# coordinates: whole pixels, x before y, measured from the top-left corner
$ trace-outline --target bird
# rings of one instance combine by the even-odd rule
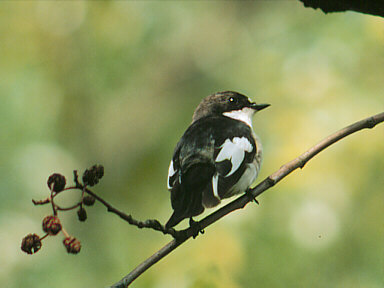
[[[171,204],[173,209],[173,213],[165,225],[167,229],[175,226],[185,219],[190,218],[190,227],[194,222],[193,217],[200,215],[207,208],[211,208],[220,204],[221,200],[247,191],[258,175],[262,161],[262,153],[263,149],[259,138],[253,130],[252,119],[255,113],[268,107],[271,104],[257,104],[245,95],[232,91],[225,91],[212,94],[204,98],[199,104],[193,113],[192,122],[180,139],[175,148],[168,170],[167,187],[170,192]]]

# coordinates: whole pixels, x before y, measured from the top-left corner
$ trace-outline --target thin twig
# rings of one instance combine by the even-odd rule
[[[133,218],[132,215],[123,212],[113,206],[105,200],[93,192],[85,186],[78,181],[78,175],[76,170],[74,170],[74,181],[76,185],[74,189],[79,189],[83,191],[92,196],[106,207],[108,211],[117,215],[124,220],[130,224],[135,226],[141,229],[143,228],[147,228],[162,232],[164,234],[168,234],[176,238],[181,238],[180,234],[184,234],[172,228],[165,228],[165,226],[161,224],[158,220],[154,219],[149,219],[144,221],[140,221]]]
[[[365,119],[364,119],[346,127],[332,134],[296,158],[284,165],[278,170],[265,179],[248,193],[236,199],[198,222],[201,229],[205,228],[231,212],[243,208],[248,203],[265,191],[273,186],[289,174],[298,168],[303,168],[306,163],[316,155],[331,145],[343,138],[362,129],[371,128],[384,121],[384,112]],[[193,230],[190,226],[190,228],[177,232],[177,238],[171,241],[139,265],[127,275],[118,282],[110,286],[113,288],[124,288],[129,286],[132,282],[149,268],[159,261],[187,240],[193,236]],[[113,208],[107,206],[110,205],[92,193],[89,193],[86,189],[86,192],[92,195],[106,206],[110,212]],[[118,211],[112,211],[128,221],[125,217],[131,216]]]
[[[54,201],[55,192],[54,191],[55,184],[54,182],[50,190],[50,196],[51,202],[53,213],[53,215],[57,216],[57,209],[55,204]]]
[[[43,205],[49,203],[50,203],[51,199],[50,196],[45,199],[41,200],[36,200],[32,199],[33,204],[36,205]]]

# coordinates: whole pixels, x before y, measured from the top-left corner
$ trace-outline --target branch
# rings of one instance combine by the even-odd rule
[[[135,226],[141,229],[143,228],[147,228],[162,232],[164,234],[168,234],[174,237],[175,238],[179,237],[179,232],[172,228],[165,228],[165,226],[161,224],[158,220],[154,219],[149,219],[144,221],[140,221],[133,218],[132,215],[123,212],[114,207],[102,198],[97,195],[87,188],[85,188],[85,192],[92,196],[106,207],[108,211],[117,215],[131,225]]]
[[[384,121],[384,112],[383,112],[368,118],[364,119],[346,127],[332,134],[296,158],[284,165],[278,170],[260,183],[246,194],[236,199],[198,222],[200,228],[203,229],[207,227],[231,212],[246,207],[244,206],[265,191],[273,186],[289,174],[298,168],[303,168],[306,163],[316,155],[331,145],[349,135],[366,128],[371,128]],[[169,254],[187,240],[192,237],[194,232],[192,227],[184,230],[178,231],[178,236],[139,265],[121,280],[110,287],[115,288],[120,288],[127,287],[138,277],[153,265]]]
[[[135,226],[141,229],[143,228],[147,228],[162,232],[164,234],[169,234],[176,238],[179,236],[179,232],[172,228],[165,228],[158,220],[154,219],[149,219],[145,221],[140,221],[133,218],[132,215],[124,213],[113,206],[105,200],[93,192],[85,186],[79,182],[78,178],[78,174],[76,170],[73,170],[74,176],[75,188],[82,190],[88,194],[92,196],[106,207],[108,212],[114,213],[127,222],[131,225]]]
[[[379,16],[384,17],[384,0],[300,0],[304,5],[306,7],[310,7],[314,9],[320,8],[324,13],[335,12],[344,12],[349,10],[357,12]]]
[[[50,190],[50,194],[46,199],[40,200],[31,199],[34,205],[44,205],[50,203],[52,207],[52,215],[49,215],[44,218],[42,227],[44,232],[46,232],[45,236],[41,237],[36,234],[30,233],[22,239],[21,250],[28,254],[33,254],[39,251],[42,245],[42,241],[49,235],[57,235],[61,230],[65,237],[63,243],[67,249],[67,253],[75,254],[79,253],[81,248],[81,242],[68,234],[62,225],[58,213],[59,212],[71,211],[77,208],[77,215],[80,222],[86,221],[87,217],[87,213],[84,206],[93,206],[96,200],[103,204],[107,208],[108,212],[111,212],[117,215],[123,220],[139,228],[146,228],[172,235],[174,239],[178,239],[185,235],[183,231],[177,231],[172,228],[167,228],[155,219],[151,219],[143,221],[137,220],[130,215],[123,212],[114,207],[105,200],[90,190],[87,186],[93,186],[97,184],[104,175],[104,167],[101,165],[94,165],[90,168],[85,170],[82,177],[82,181],[79,181],[79,176],[77,170],[73,171],[75,185],[66,187],[66,177],[56,172],[49,176],[47,183]],[[71,206],[63,207],[59,205],[55,202],[55,196],[71,190],[77,190],[81,192],[81,196],[80,200]]]

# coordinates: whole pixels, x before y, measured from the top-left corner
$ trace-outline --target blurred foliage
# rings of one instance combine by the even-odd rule
[[[140,219],[155,218],[165,222],[171,213],[169,198],[165,183],[168,165],[175,144],[190,122],[194,108],[204,96],[220,90],[235,90],[273,106],[255,117],[254,128],[263,140],[265,155],[261,178],[265,177],[327,135],[348,124],[384,110],[384,26],[381,18],[352,13],[326,15],[303,7],[298,1],[239,1],[235,2],[171,1],[162,2],[138,1],[97,2],[73,1],[2,1],[0,5],[0,118],[2,139],[0,158],[0,281],[2,287],[103,287],[116,281],[168,241],[169,237],[129,226],[99,205],[88,209],[88,220],[84,223],[77,222],[75,213],[65,215],[62,222],[68,231],[82,241],[82,252],[76,256],[66,254],[61,235],[44,240],[42,250],[34,256],[24,255],[19,248],[22,237],[31,231],[41,235],[41,219],[50,212],[49,207],[32,207],[31,198],[41,199],[47,196],[46,178],[54,171],[71,178],[72,169],[84,169],[97,162],[105,166],[105,177],[94,190],[120,208]],[[384,228],[384,126],[380,125],[373,130],[360,132],[329,148],[306,166],[260,197],[261,206],[250,205],[208,228],[205,234],[187,243],[152,268],[135,283],[134,287],[349,287],[383,287]]]

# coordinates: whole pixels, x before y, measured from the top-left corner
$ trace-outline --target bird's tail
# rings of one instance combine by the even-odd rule
[[[215,167],[210,163],[201,162],[188,168],[181,178],[181,182],[175,184],[171,191],[171,200],[174,211],[172,215],[166,224],[166,228],[170,228],[176,225],[184,219],[192,217],[201,214],[204,210],[202,202],[202,194],[204,189],[210,183]]]
[[[182,215],[174,211],[167,223],[165,225],[166,228],[168,229],[172,227],[177,225],[179,223],[185,218],[184,215]]]

